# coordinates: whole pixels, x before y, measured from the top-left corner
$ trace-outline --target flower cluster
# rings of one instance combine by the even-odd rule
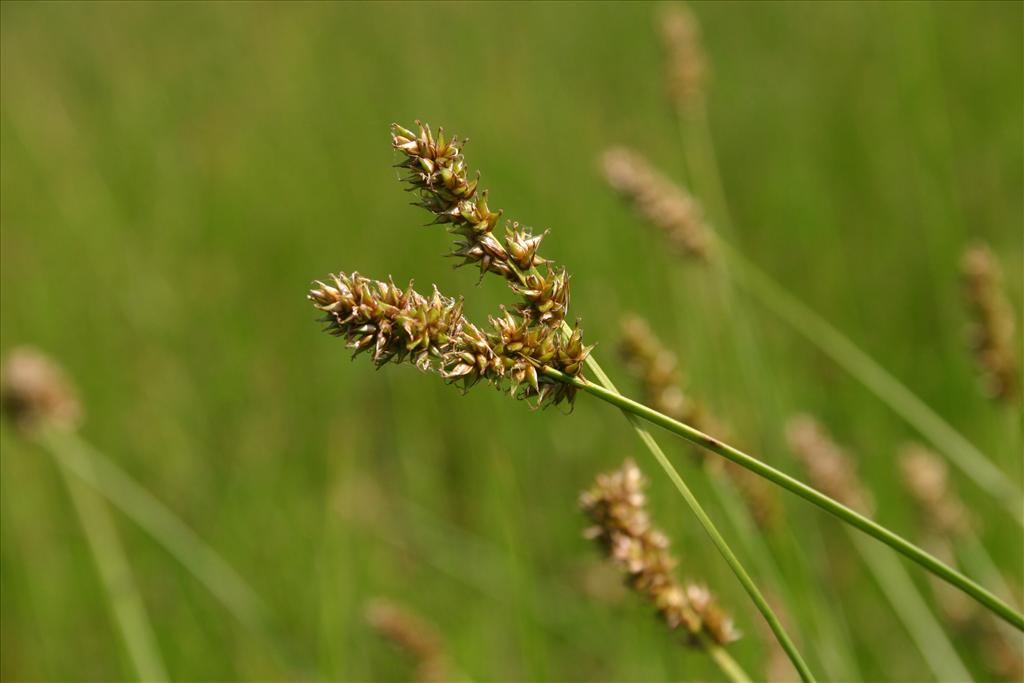
[[[700,105],[703,101],[707,71],[706,61],[701,47],[699,26],[692,11],[684,5],[672,3],[663,8],[660,20],[663,45],[668,59],[668,90],[674,104],[680,111],[687,112]]]
[[[369,350],[376,365],[409,360],[423,370],[432,370],[466,390],[483,379],[521,399],[536,399],[537,406],[573,402],[577,389],[572,383],[554,379],[543,372],[549,368],[572,378],[579,377],[591,348],[584,344],[582,329],[566,324],[569,302],[569,278],[564,269],[555,269],[537,253],[544,235],[537,235],[515,222],[507,222],[503,241],[493,232],[501,213],[489,208],[486,191],[479,190],[479,175],[470,180],[458,137],[446,138],[441,128],[435,137],[429,126],[418,122],[418,134],[395,124],[392,128],[392,144],[403,156],[404,180],[419,197],[418,205],[435,215],[434,224],[445,224],[459,237],[451,255],[478,266],[482,276],[489,272],[501,275],[522,300],[509,311],[503,308],[500,315],[489,317],[487,326],[479,327],[464,319],[461,302],[444,296],[435,288],[430,298],[419,294],[410,285],[403,290],[392,281],[373,281],[356,273],[332,275],[332,285],[318,281],[308,297],[325,315],[328,332],[345,338],[356,353]]]
[[[464,318],[461,301],[444,296],[435,288],[429,297],[416,292],[411,283],[403,289],[390,280],[386,282],[373,280],[356,273],[331,275],[330,284],[318,281],[307,297],[323,312],[328,333],[345,339],[356,354],[369,351],[376,366],[407,361],[424,370],[432,370],[467,389],[484,379],[522,399],[535,399],[539,406],[574,400],[576,389],[573,385],[551,379],[540,371],[547,365],[569,375],[577,375],[589,350],[583,345],[580,331],[576,329],[567,338],[558,330],[545,326],[528,326],[525,320],[508,314],[490,318],[488,330],[482,330]]]
[[[408,609],[394,602],[378,597],[367,604],[365,610],[365,618],[369,626],[392,643],[400,650],[408,654],[416,663],[414,679],[420,683],[439,683],[452,680],[451,672],[441,639],[432,625]]]
[[[23,347],[12,350],[5,360],[0,385],[0,402],[4,413],[13,419],[18,429],[29,435],[45,425],[65,429],[74,429],[81,420],[81,408],[72,385],[62,370],[48,356],[33,348]]]
[[[490,209],[486,191],[479,190],[479,174],[470,179],[458,137],[445,138],[443,128],[434,136],[429,125],[417,121],[419,132],[415,133],[396,124],[392,125],[392,144],[405,157],[400,166],[408,172],[402,179],[419,195],[418,205],[435,215],[434,224],[449,224],[449,231],[459,237],[451,255],[462,259],[462,264],[476,263],[482,275],[488,272],[499,274],[524,301],[515,308],[522,317],[538,323],[557,326],[566,318],[569,304],[569,279],[565,269],[554,267],[537,253],[545,234],[536,235],[517,222],[506,221],[503,241],[493,232],[502,213]]]
[[[677,562],[668,551],[669,542],[665,534],[652,526],[647,510],[644,490],[646,483],[639,469],[632,460],[627,460],[620,469],[598,476],[593,487],[580,496],[581,508],[594,524],[585,531],[586,536],[597,541],[607,555],[626,571],[628,586],[649,599],[670,629],[683,628],[692,644],[699,644],[704,637],[723,645],[736,640],[739,636],[729,615],[720,609],[706,587],[694,583],[680,584],[672,574]]]
[[[899,463],[904,484],[920,511],[924,522],[930,533],[940,538],[961,538],[972,529],[971,517],[965,505],[953,489],[946,464],[937,456],[926,448],[918,444],[912,444],[903,448],[899,457]]]
[[[619,147],[607,150],[603,156],[602,164],[605,177],[611,188],[621,194],[643,218],[663,231],[671,243],[682,255],[700,260],[708,260],[712,245],[712,233],[704,220],[701,207],[691,195],[655,170],[642,156],[631,150]]]
[[[827,495],[864,514],[870,514],[874,506],[872,497],[859,480],[854,463],[850,457],[815,419],[807,415],[799,415],[790,419],[786,427],[786,436],[790,447],[803,463],[813,485]]]
[[[356,355],[364,351],[372,351],[373,362],[379,367],[390,361],[401,362],[408,359],[421,369],[429,369],[434,361],[441,358],[462,326],[461,302],[444,296],[435,288],[431,297],[425,297],[414,290],[411,281],[405,289],[399,287],[389,278],[388,282],[375,281],[355,273],[332,275],[332,285],[317,281],[316,287],[309,292],[309,298],[319,310],[324,311],[328,332],[335,336],[344,337]]]
[[[981,372],[985,390],[993,397],[1003,401],[1010,401],[1018,391],[1018,367],[1014,337],[1015,327],[1013,310],[1002,288],[1002,274],[995,256],[986,244],[978,244],[967,250],[962,259],[961,268],[967,302],[973,319],[971,330],[971,345]]]
[[[729,440],[725,426],[699,402],[687,396],[682,390],[677,357],[662,344],[645,320],[632,314],[623,320],[620,351],[630,370],[642,382],[644,401],[655,410],[721,439]],[[759,527],[766,529],[776,527],[781,516],[781,508],[772,485],[757,475],[731,461],[711,457],[702,449],[694,449],[695,453],[703,460],[707,468],[724,471],[739,492]]]

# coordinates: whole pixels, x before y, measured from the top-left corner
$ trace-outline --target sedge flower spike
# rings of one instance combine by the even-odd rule
[[[666,535],[652,525],[646,506],[646,480],[634,462],[628,458],[618,470],[598,475],[593,486],[580,496],[580,507],[593,524],[583,535],[598,542],[603,551],[627,574],[627,585],[654,604],[659,614],[670,629],[682,628],[691,644],[700,645],[705,638],[722,646],[739,638],[731,617],[718,607],[713,596],[707,588],[695,583],[680,584],[672,574],[677,562],[668,551],[669,541]]]
[[[81,420],[82,410],[74,388],[62,369],[46,355],[32,347],[21,347],[11,351],[5,359],[0,377],[0,403],[3,413],[11,417],[20,431],[27,434],[36,433],[42,426],[52,426],[65,430],[74,430]]]
[[[463,259],[460,265],[476,264],[483,275],[489,272],[502,276],[513,291],[524,300],[515,307],[518,314],[534,322],[556,327],[567,317],[569,303],[569,277],[564,269],[552,267],[551,262],[538,254],[539,245],[547,233],[537,235],[517,222],[506,221],[503,241],[493,233],[502,212],[490,209],[487,190],[479,190],[479,172],[471,181],[462,152],[462,145],[456,137],[446,138],[441,128],[435,137],[428,124],[417,122],[419,133],[414,132],[396,124],[392,125],[392,145],[406,158],[398,165],[408,172],[402,179],[420,199],[415,204],[435,215],[434,224],[445,224],[457,238],[451,256]]]
[[[964,292],[971,319],[970,342],[986,393],[996,400],[1006,403],[1012,402],[1019,390],[1018,382],[1019,378],[1013,309],[1003,289],[1001,270],[998,261],[990,248],[985,243],[978,243],[969,248],[963,255],[961,265]]]
[[[451,255],[478,266],[482,276],[490,272],[502,276],[521,301],[478,326],[465,319],[461,299],[448,298],[435,288],[430,296],[421,295],[410,285],[401,289],[390,277],[386,282],[368,279],[357,273],[332,275],[328,283],[317,281],[307,296],[324,315],[328,333],[344,338],[355,353],[368,352],[376,366],[407,361],[424,370],[433,371],[466,390],[482,380],[542,406],[573,402],[578,388],[570,382],[560,381],[544,373],[550,369],[572,378],[580,377],[591,348],[584,344],[580,326],[568,327],[569,277],[564,269],[555,269],[537,253],[545,233],[538,236],[516,222],[507,223],[503,240],[493,232],[501,213],[489,208],[486,192],[478,190],[479,176],[470,180],[458,137],[445,138],[442,128],[435,137],[428,124],[419,124],[418,134],[395,124],[392,128],[392,144],[404,157],[405,181],[420,199],[416,204],[434,214],[434,224],[446,224],[457,238]]]
[[[564,401],[573,402],[577,387],[547,377],[540,370],[549,366],[569,375],[577,376],[590,349],[583,346],[579,329],[565,339],[558,330],[542,326],[531,326],[507,313],[489,319],[489,328],[481,329],[466,320],[462,312],[462,301],[444,296],[435,288],[429,297],[416,292],[411,283],[403,290],[390,279],[386,282],[373,280],[356,273],[342,273],[331,276],[330,283],[317,281],[307,297],[323,314],[327,333],[346,339],[355,356],[367,351],[375,365],[408,362],[425,371],[433,371],[466,390],[483,379],[521,399],[535,399],[538,405],[556,405]]]

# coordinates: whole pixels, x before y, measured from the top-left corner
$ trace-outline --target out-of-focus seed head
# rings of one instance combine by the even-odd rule
[[[910,444],[902,449],[899,458],[900,468],[904,483],[922,514],[923,521],[931,533],[945,539],[961,538],[972,529],[971,517],[966,507],[953,489],[946,464],[936,455],[919,444]]]
[[[664,533],[653,527],[646,506],[645,487],[647,482],[633,460],[626,460],[618,470],[598,475],[593,487],[580,495],[580,507],[593,524],[584,531],[585,537],[595,540],[607,555],[626,572],[628,585],[649,600],[670,629],[682,628],[687,634],[687,642],[696,645],[700,643],[698,635],[702,634],[723,645],[738,638],[730,617],[718,608],[710,592],[696,584],[680,585],[672,574],[677,563],[668,551],[669,542]]]
[[[712,249],[712,232],[704,220],[701,208],[697,201],[684,190],[659,173],[640,154],[628,149],[619,147],[607,150],[602,157],[602,166],[606,180],[611,188],[624,197],[641,217],[661,230],[674,248],[683,256],[705,261],[710,257]]]
[[[786,436],[790,447],[803,463],[813,485],[831,497],[864,514],[870,514],[875,506],[872,497],[859,480],[854,463],[849,456],[814,418],[807,415],[799,415],[790,419],[786,427]]]
[[[961,264],[965,295],[972,321],[970,329],[970,343],[980,372],[984,390],[990,396],[1002,402],[1011,402],[1019,393],[1018,348],[1014,341],[1015,333],[1014,312],[1003,288],[1001,271],[997,259],[987,244],[979,243],[971,247],[964,253]]]
[[[707,76],[706,60],[701,46],[699,25],[691,9],[680,3],[668,3],[663,6],[660,16],[660,25],[663,44],[667,59],[668,92],[673,103],[680,111],[686,113],[702,105],[705,94],[705,87]]]
[[[441,639],[435,628],[421,617],[402,605],[386,599],[378,598],[367,603],[365,610],[365,617],[369,626],[401,650],[408,654],[416,663],[414,679],[420,683],[440,683],[451,680],[451,672]]]
[[[0,373],[0,402],[4,413],[11,418],[23,433],[30,434],[45,426],[69,430],[77,427],[81,418],[81,408],[74,389],[66,375],[58,365],[39,350],[29,347],[19,347],[8,353]]]

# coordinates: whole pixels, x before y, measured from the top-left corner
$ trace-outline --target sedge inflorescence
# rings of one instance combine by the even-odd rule
[[[415,662],[414,680],[420,683],[441,683],[452,680],[452,671],[441,639],[434,626],[406,607],[388,599],[376,598],[367,603],[365,610],[365,618],[369,626]]]
[[[812,484],[827,495],[864,514],[871,514],[874,509],[874,498],[861,482],[853,459],[832,437],[823,425],[809,415],[802,414],[791,417],[786,426],[786,438],[791,449],[803,463]]]
[[[75,429],[81,420],[82,410],[74,388],[64,371],[48,356],[33,347],[20,347],[13,350],[6,356],[0,376],[0,405],[2,412],[12,418],[19,430],[26,434],[32,434],[46,426],[69,430]]]
[[[409,171],[404,179],[420,198],[417,204],[435,215],[434,224],[445,224],[459,238],[451,255],[478,266],[482,275],[492,273],[502,276],[521,300],[510,309],[488,318],[488,324],[479,327],[465,318],[461,299],[446,297],[435,288],[430,296],[421,295],[412,286],[398,287],[390,277],[386,282],[369,279],[357,273],[332,275],[328,283],[317,281],[308,298],[324,313],[328,332],[344,338],[357,354],[369,351],[375,364],[409,362],[424,370],[432,370],[466,390],[483,379],[521,399],[534,399],[537,405],[554,405],[575,400],[576,386],[547,377],[542,370],[549,367],[569,377],[578,377],[590,350],[578,325],[571,329],[565,322],[569,304],[569,277],[564,269],[556,269],[537,253],[542,237],[515,223],[507,223],[503,240],[493,232],[501,213],[489,208],[485,191],[478,190],[479,175],[470,181],[458,138],[446,138],[440,129],[436,138],[427,124],[419,124],[418,135],[396,124],[392,130],[392,145],[406,157],[400,165]]]
[[[705,93],[708,68],[701,44],[699,25],[692,11],[684,5],[673,3],[663,6],[660,18],[660,26],[663,44],[667,59],[668,92],[676,108],[683,112],[689,112],[702,104]]]
[[[1001,269],[995,256],[986,244],[980,243],[972,246],[964,253],[961,264],[964,292],[971,317],[970,342],[986,393],[1001,402],[1009,402],[1015,398],[1019,390],[1019,377],[1015,336],[1014,312],[1003,289]]]
[[[607,183],[628,202],[643,219],[662,230],[672,246],[683,256],[705,262],[710,257],[713,245],[713,234],[705,221],[702,208],[695,198],[658,171],[639,153],[623,147],[607,149],[602,158],[602,168]]]
[[[899,455],[900,470],[905,487],[919,510],[923,523],[930,534],[943,539],[961,539],[971,531],[974,525],[968,508],[959,497],[950,480],[948,466],[937,455],[919,444],[909,444],[902,448]]]
[[[598,475],[592,488],[580,496],[580,507],[594,524],[585,531],[586,537],[597,541],[603,551],[625,571],[628,585],[653,603],[661,617],[670,629],[682,628],[686,632],[688,642],[698,645],[707,639],[722,646],[739,638],[731,617],[718,606],[713,596],[705,586],[690,582],[684,584],[677,581],[673,573],[677,563],[668,550],[669,541],[666,535],[652,525],[646,506],[645,479],[633,460],[627,459],[620,469]]]

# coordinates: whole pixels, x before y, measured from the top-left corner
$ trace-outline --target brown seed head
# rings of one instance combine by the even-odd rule
[[[493,232],[502,213],[489,208],[486,191],[478,190],[479,174],[471,181],[458,138],[446,139],[441,128],[435,138],[428,124],[417,122],[419,132],[415,133],[396,124],[392,126],[392,146],[406,157],[400,165],[409,172],[403,179],[421,198],[417,205],[435,214],[434,223],[449,224],[449,231],[459,236],[451,255],[461,259],[460,265],[476,264],[483,275],[489,272],[502,276],[512,289],[526,301],[515,310],[540,324],[559,326],[568,314],[569,284],[564,270],[548,268],[542,273],[536,269],[550,262],[537,252],[547,232],[535,236],[529,228],[512,221],[506,221],[504,242]]]
[[[607,555],[626,572],[628,585],[653,603],[661,617],[670,629],[683,628],[688,635],[688,643],[699,644],[701,634],[722,645],[739,638],[731,618],[717,607],[712,595],[704,588],[695,584],[680,585],[675,579],[673,571],[677,563],[668,551],[669,542],[664,533],[652,526],[647,510],[644,490],[646,483],[639,469],[632,460],[626,460],[620,469],[597,476],[594,486],[580,496],[580,507],[594,524],[585,531],[585,537],[596,540]]]
[[[692,11],[685,5],[671,2],[663,7],[660,16],[660,25],[663,43],[667,58],[668,91],[674,105],[682,112],[686,113],[702,105],[705,94],[705,83],[707,76],[707,66],[700,39],[700,27]]]
[[[0,387],[0,400],[4,414],[8,415],[23,433],[30,434],[41,427],[49,426],[70,430],[77,427],[81,418],[81,408],[74,389],[64,372],[47,356],[38,350],[30,347],[20,347],[11,351],[4,362]]]
[[[696,200],[684,190],[659,173],[640,154],[628,149],[619,147],[607,150],[603,155],[602,166],[606,180],[611,187],[626,199],[645,220],[662,230],[672,246],[682,255],[704,261],[708,259],[712,246],[712,233],[704,220],[701,208]]]
[[[835,443],[825,429],[813,418],[807,415],[799,415],[790,419],[786,427],[786,437],[793,452],[800,458],[808,472],[812,484],[831,497],[861,513],[870,514],[873,509],[873,501],[871,496],[863,487],[858,477],[854,463],[843,449]]]
[[[450,680],[450,670],[441,640],[434,627],[410,610],[392,601],[378,598],[366,603],[365,616],[368,625],[402,651],[408,654],[416,663],[414,679],[422,683],[439,683]]]
[[[972,526],[969,512],[957,495],[950,483],[947,465],[932,452],[917,443],[903,448],[899,457],[899,463],[904,483],[918,507],[925,523],[931,533],[947,539],[962,537],[970,531]]]
[[[574,386],[549,378],[540,371],[548,366],[574,377],[580,375],[583,363],[592,348],[584,345],[578,328],[567,337],[555,328],[529,324],[529,320],[509,315],[490,319],[490,331],[483,330],[464,319],[461,302],[443,295],[435,287],[431,297],[426,297],[414,290],[411,283],[403,290],[390,279],[386,282],[372,280],[357,273],[339,273],[330,277],[330,284],[318,281],[308,296],[318,310],[323,311],[328,333],[344,338],[355,353],[370,352],[375,366],[408,361],[423,370],[432,370],[466,390],[483,379],[521,399],[535,399],[537,405],[556,405],[564,401],[573,402],[577,391]]]
[[[980,243],[971,247],[964,253],[961,265],[966,301],[971,315],[970,342],[986,393],[997,400],[1008,402],[1015,398],[1019,390],[1017,351],[1014,341],[1015,327],[1013,310],[1002,286],[1002,274],[997,259],[987,244]]]

